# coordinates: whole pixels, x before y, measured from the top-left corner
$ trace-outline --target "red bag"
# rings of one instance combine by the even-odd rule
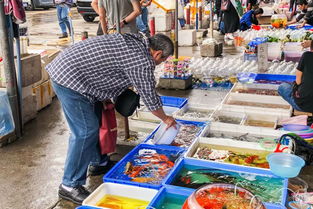
[[[115,115],[114,104],[110,103],[104,106],[102,113],[102,121],[101,126],[99,130],[99,142],[101,153],[102,154],[106,154],[114,152],[116,147],[117,133],[117,124]]]

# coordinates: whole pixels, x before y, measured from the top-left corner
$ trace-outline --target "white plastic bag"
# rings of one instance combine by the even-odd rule
[[[3,136],[8,134],[14,131],[14,123],[12,114],[8,98],[6,91],[1,91],[0,89],[0,136]]]

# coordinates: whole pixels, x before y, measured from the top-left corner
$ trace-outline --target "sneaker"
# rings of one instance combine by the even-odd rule
[[[89,174],[92,176],[103,175],[107,173],[117,162],[109,160],[106,166],[91,166],[90,164],[89,169]]]
[[[59,39],[68,38],[68,34],[67,33],[63,33],[60,37],[59,35]]]
[[[82,186],[75,187],[73,188],[69,191],[64,188],[63,189],[62,183],[59,187],[59,189],[58,194],[60,198],[73,202],[73,203],[81,205],[84,200],[90,195],[90,192],[88,191]]]

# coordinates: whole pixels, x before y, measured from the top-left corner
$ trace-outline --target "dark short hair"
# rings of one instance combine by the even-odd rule
[[[261,8],[259,8],[255,10],[254,13],[256,15],[265,13],[263,12],[265,11]]]
[[[308,4],[307,0],[298,0],[297,3],[299,5],[308,5]]]
[[[172,55],[173,55],[174,51],[174,45],[171,39],[165,35],[161,34],[157,34],[149,38],[150,49],[151,48],[157,51],[161,50],[162,52],[162,57],[168,57]]]

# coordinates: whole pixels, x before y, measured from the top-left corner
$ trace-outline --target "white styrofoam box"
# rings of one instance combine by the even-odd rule
[[[275,43],[276,42],[274,42],[270,43],[272,42],[266,44],[268,44],[268,59],[271,60],[281,60],[282,54],[282,47],[281,42]]]
[[[96,206],[97,203],[107,194],[120,196],[129,198],[138,199],[144,201],[151,202],[158,192],[158,190],[151,189],[147,188],[132,186],[123,184],[109,183],[103,183],[92,193],[83,201],[82,205],[91,206]]]
[[[301,42],[286,42],[284,45],[284,51],[295,51],[302,52],[303,50],[303,48]]]
[[[200,137],[206,137],[213,133],[214,137],[219,137],[223,136],[227,138],[238,137],[248,134],[249,135],[257,137],[261,137],[266,138],[270,137],[278,138],[284,134],[285,134],[289,133],[286,131],[269,129],[269,128],[258,127],[248,126],[236,125],[232,124],[215,122],[211,122],[209,126],[207,126],[201,134]]]
[[[42,109],[50,104],[51,104],[52,100],[52,89],[49,81],[47,81],[35,87],[33,87],[33,92],[36,96],[37,100],[37,111],[41,110]]]
[[[237,118],[241,121],[240,122],[239,124],[232,124],[235,125],[242,125],[244,122],[246,118],[246,114],[241,112],[233,112],[221,110],[217,110],[212,114],[211,121],[215,121],[217,123],[222,123],[224,122],[219,122],[218,117],[222,116],[226,116],[230,117]]]
[[[178,45],[181,46],[194,46],[196,43],[196,30],[179,30],[178,33]]]
[[[233,93],[237,93],[235,92],[239,89],[259,89],[274,90],[278,90],[279,85],[277,84],[269,84],[255,83],[249,84],[235,83],[232,88],[231,91]]]
[[[224,150],[228,150],[232,148],[236,149],[237,148],[244,149],[250,154],[256,153],[260,153],[264,152],[264,154],[269,154],[269,153],[274,151],[275,149],[271,150],[267,150],[261,147],[259,143],[255,142],[244,142],[231,139],[219,138],[211,137],[213,138],[208,138],[198,137],[189,148],[185,154],[185,157],[188,158],[197,159],[193,157],[197,150],[200,144],[202,145],[200,146],[206,146],[210,147],[210,145],[217,145],[223,149],[222,147],[225,146]],[[205,161],[215,162],[217,161],[214,161],[202,159],[198,159],[196,160]],[[268,170],[270,169],[254,167],[257,169]],[[216,162],[218,163],[223,163],[230,164],[232,163],[225,162]],[[239,166],[249,167],[250,166],[240,165],[236,165]]]
[[[155,19],[155,29],[157,32],[160,31],[170,31],[172,27],[172,15],[169,13],[161,13],[163,14],[158,14],[154,15]]]
[[[266,113],[268,115],[276,115],[282,117],[287,117],[291,116],[292,111],[292,107],[284,100],[281,97],[277,96],[260,95],[250,94],[246,94],[234,93],[230,92],[225,98],[221,106],[221,108],[227,111],[237,112],[252,113],[258,113],[262,114]],[[255,103],[284,105],[289,106],[289,109],[279,108],[257,107],[253,106],[248,106],[232,104],[227,103],[231,101],[249,102],[254,103]]]
[[[243,125],[250,126],[252,125],[247,124],[250,122],[248,121],[254,120],[259,121],[268,122],[272,124],[272,127],[263,127],[265,128],[270,128],[275,129],[277,125],[278,121],[278,116],[272,116],[261,114],[247,114],[245,118],[245,122],[244,120]],[[255,126],[257,127],[261,127],[263,126]]]
[[[210,108],[206,108],[200,107],[197,105],[191,105],[187,103],[187,104],[180,109],[175,112],[174,111],[173,117],[177,119],[192,121],[194,121],[205,122],[210,120],[213,113],[214,113],[215,109]],[[211,114],[207,117],[197,118],[182,116],[185,112],[190,111],[195,111],[201,113],[209,113]]]
[[[137,110],[132,117],[132,119],[139,120],[141,120],[151,122],[156,122],[158,123],[162,121],[157,117],[152,114],[148,109],[148,108],[144,106]],[[163,109],[166,115],[173,115],[174,112],[178,110],[179,110],[179,108],[166,106],[163,106]]]

